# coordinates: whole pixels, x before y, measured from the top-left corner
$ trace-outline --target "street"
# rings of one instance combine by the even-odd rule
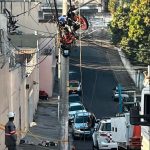
[[[86,46],[82,46],[82,75],[81,73],[82,79],[82,84],[83,92],[82,101],[87,110],[94,113],[98,119],[99,118],[115,116],[116,113],[119,112],[119,104],[113,101],[112,98],[112,89],[118,84],[113,71],[111,70],[110,63],[107,52],[106,53],[106,48],[90,45],[84,45]],[[75,50],[71,50],[70,66],[70,70],[77,71],[75,72],[80,72],[80,61],[79,59],[80,53],[79,49]],[[92,148],[92,140],[87,139],[83,139],[81,140],[75,140],[74,143],[75,147],[79,150],[91,150]],[[117,56],[115,52],[114,55],[116,55]],[[112,54],[112,52],[109,53]],[[127,87],[127,82],[126,85]]]

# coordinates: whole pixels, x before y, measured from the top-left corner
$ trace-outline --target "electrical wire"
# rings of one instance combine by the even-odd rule
[[[23,66],[28,67],[34,67],[42,63],[49,55],[49,54],[45,56],[40,62],[35,64],[36,65],[24,65],[23,63]]]
[[[48,3],[51,9],[51,11],[54,17],[55,16],[56,18],[56,15],[53,10],[50,0],[48,0]]]
[[[90,104],[91,110],[92,108],[92,106],[95,94],[94,94],[97,81],[97,79],[98,69],[96,72],[95,79],[92,92],[92,96]]]
[[[40,52],[52,41],[55,36],[53,37],[41,48],[37,51],[32,53],[29,54],[32,54],[39,53]],[[27,54],[25,52],[21,52],[21,50],[16,47],[13,43],[14,42],[9,41],[10,44],[14,47],[16,51],[23,53],[21,54]],[[42,41],[42,43],[43,43],[43,42]]]
[[[31,11],[31,10],[35,8],[40,4],[41,4],[41,2],[37,2],[39,3],[37,4],[27,11],[21,13],[17,15],[11,17],[17,17]]]
[[[35,67],[42,63],[49,55],[46,55],[40,62],[35,64],[36,65],[28,65],[22,64],[22,66],[27,67]],[[15,69],[19,68],[20,66],[20,64],[17,68],[16,66]]]
[[[49,23],[51,20],[50,18],[47,22],[45,22],[44,25],[49,34],[51,34],[50,31],[49,31],[47,26],[45,23]],[[39,23],[37,21],[36,23],[39,25]],[[37,9],[36,7],[37,11],[39,10]]]
[[[41,63],[46,59],[47,56],[49,56],[48,54],[44,59],[42,59],[43,60],[36,64],[31,66],[27,66],[27,65],[22,65],[27,67],[34,67],[40,64]],[[12,55],[11,54],[13,54],[16,55],[8,48],[10,50],[9,53],[7,54],[8,57],[8,54],[9,54],[9,57],[13,57],[16,58],[15,56]],[[47,44],[46,45],[44,45],[44,47],[42,47],[42,49],[40,49],[39,51],[30,54],[34,54],[37,53],[43,49],[48,44],[49,44],[49,40]],[[54,46],[51,48],[52,52],[54,47]],[[16,69],[19,68],[20,66],[19,66],[15,68]],[[16,49],[16,47],[14,45],[13,46]],[[16,50],[20,52],[20,50]],[[26,53],[23,53],[23,54],[26,54]],[[9,45],[7,45],[9,47]],[[6,64],[6,61],[5,64]],[[52,39],[51,39],[52,40]],[[12,44],[12,43],[11,43]],[[10,53],[10,54],[9,54]]]
[[[51,33],[40,30],[36,30],[35,28],[31,28],[23,25],[19,23],[15,23],[22,27],[27,28],[27,29],[36,31],[40,33],[40,32],[43,33],[55,34],[56,35],[58,33]]]
[[[32,54],[38,53],[43,50],[55,36],[51,39],[50,40],[50,41],[49,41],[39,50],[33,53],[29,53]],[[20,52],[21,52],[17,47],[16,49],[16,47],[11,41],[7,41],[3,35],[3,38],[6,43],[9,42],[15,49],[16,50]],[[12,55],[11,54],[13,54],[12,50],[8,49],[11,50],[6,54],[8,55],[5,54],[3,55],[8,56],[9,52],[10,53],[9,58],[10,56],[10,54],[12,58]],[[37,65],[44,61],[46,58],[46,56],[41,62],[35,65],[31,66],[25,66],[28,67],[32,67]],[[23,54],[27,54],[26,53],[22,52]],[[8,47],[10,46],[6,44]],[[6,61],[5,64],[3,66],[7,63]],[[42,42],[43,42],[43,41],[42,40]],[[53,47],[54,47],[54,46],[53,45]],[[53,48],[52,47],[52,49],[53,49]],[[9,61],[9,60],[8,59],[8,61]],[[20,66],[19,65],[19,67],[20,67]]]

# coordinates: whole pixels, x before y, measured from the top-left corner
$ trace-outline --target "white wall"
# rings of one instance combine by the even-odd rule
[[[34,68],[32,72],[28,77],[22,76],[22,69],[23,68],[19,67],[18,68],[13,70],[9,70],[9,66],[8,61],[1,70],[0,68],[0,86],[0,98],[1,102],[0,109],[0,124],[5,125],[8,120],[7,115],[8,111],[14,111],[16,114],[15,120],[15,124],[18,130],[26,131],[29,125],[28,106],[28,102],[30,93],[33,89],[32,103],[33,101],[33,110],[32,114],[34,114],[36,109],[37,109],[37,105],[39,98],[39,67],[38,65]],[[20,21],[17,22],[31,29],[29,29],[20,26],[19,30],[23,29],[23,32],[30,33],[34,33],[35,30],[45,31],[43,32],[38,32],[46,35],[51,36],[50,31],[52,32],[56,32],[56,28],[52,25],[48,24],[38,24],[37,21],[38,12],[37,14],[38,7],[36,10],[36,8],[29,11],[32,13],[27,13],[24,15],[20,15],[20,16],[16,18]],[[24,9],[23,3],[15,3],[14,1],[13,6],[13,12],[12,10],[13,15],[19,14],[19,13],[23,12],[23,7]],[[4,131],[0,129],[0,150],[4,150],[5,146],[4,141]],[[0,14],[0,28],[5,28],[5,31],[7,31],[6,24],[7,20],[4,16]],[[5,53],[9,48],[9,47],[8,43],[5,43]],[[6,3],[6,7],[10,10],[10,3]],[[26,89],[26,84],[30,84],[30,89]],[[18,139],[24,136],[23,132],[22,134],[18,135]],[[25,7],[25,11],[28,10],[28,6],[26,3]],[[52,64],[53,64],[52,60],[53,56],[51,56],[50,55]],[[21,116],[21,126],[19,120],[19,119]],[[0,67],[2,66],[1,62],[3,62],[4,61],[0,61]],[[33,84],[33,81],[36,81],[36,84]],[[31,7],[35,6],[34,5],[33,2]],[[19,107],[21,111],[19,114]],[[37,64],[37,61],[34,63]],[[6,61],[8,60],[7,58]]]
[[[35,31],[38,31],[38,34],[43,34],[48,36],[52,36],[52,34],[57,32],[56,27],[56,25],[49,23],[38,23],[38,10],[40,9],[40,5],[36,5],[39,3],[35,2],[31,3],[32,4],[25,2],[27,3],[19,2],[13,2],[12,5],[12,14],[15,16],[19,14],[23,13],[25,14],[20,15],[17,17],[15,18],[17,19],[19,24],[17,24],[17,25],[21,26],[17,29],[20,30],[27,34],[28,33],[35,33]],[[10,10],[11,3],[7,2],[6,5],[6,7],[10,12],[11,8]],[[31,10],[30,12],[24,13],[25,12],[29,10],[30,8]],[[31,9],[32,7],[33,9]],[[36,8],[33,8],[34,7]]]
[[[0,125],[1,123],[0,128],[0,150],[5,148],[4,142],[5,138],[4,137],[4,130],[1,129],[3,129],[5,124],[8,119],[7,116],[8,111],[9,113],[9,108],[10,92],[10,84],[9,69],[9,65],[7,60],[5,56],[5,54],[7,50],[5,45],[3,43],[3,50],[2,48],[3,53],[1,54],[0,55],[4,55],[0,57]],[[4,42],[4,38],[6,37],[7,30],[6,26],[7,20],[4,15],[0,14],[0,29],[4,30],[3,31],[3,34],[1,38],[2,38],[2,42]]]
[[[8,120],[7,115],[9,111],[9,107],[10,93],[10,83],[9,72],[9,68],[8,63],[1,69],[0,70],[0,86],[1,84],[0,89],[0,124],[2,124],[2,127],[3,128],[5,124]],[[0,147],[1,147],[0,150],[1,150],[1,148],[4,149],[4,141],[5,140],[4,136],[5,138],[4,134],[4,130],[1,130],[0,128]],[[1,67],[1,63],[0,65]]]
[[[52,49],[52,54],[48,56],[44,55],[41,55],[40,59],[40,63],[41,62],[39,66],[40,66],[39,79],[40,77],[40,90],[43,90],[48,93],[49,97],[53,96],[52,95],[53,89],[54,73],[53,69],[51,68],[55,68],[55,64],[54,66],[55,62],[56,64],[55,59],[56,61],[55,56],[55,39],[48,38],[46,39],[44,38],[39,41],[39,49],[43,49],[41,48],[45,46],[43,45],[48,45],[44,47],[47,49]]]

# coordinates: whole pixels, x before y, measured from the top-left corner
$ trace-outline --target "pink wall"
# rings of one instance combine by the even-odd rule
[[[45,60],[41,63],[40,64],[40,71],[39,76],[40,88],[39,86],[40,90],[43,90],[47,92],[50,97],[52,96],[53,86],[53,79],[52,64],[52,55],[48,56],[40,56],[40,63],[43,59]],[[47,57],[46,58],[46,59],[43,58]]]

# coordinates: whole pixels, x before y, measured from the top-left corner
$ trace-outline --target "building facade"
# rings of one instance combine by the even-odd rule
[[[48,89],[49,95],[50,96],[52,95],[54,75],[55,71],[55,45],[51,46],[53,50],[51,54],[44,54],[48,59],[44,60],[43,62],[45,66],[43,67],[40,62],[44,56],[43,54],[41,57],[39,52],[45,51],[46,44],[41,44],[40,41],[41,36],[44,36],[47,41],[47,37],[50,38],[55,35],[56,29],[55,25],[47,23],[43,24],[38,23],[38,2],[33,3],[15,2],[6,2],[4,6],[1,1],[0,27],[0,81],[1,86],[0,89],[0,98],[1,102],[0,109],[0,150],[5,150],[4,137],[4,126],[8,120],[7,115],[8,111],[14,111],[16,115],[14,122],[17,128],[18,132],[18,140],[24,137],[30,125],[34,120],[34,114],[37,108],[37,104],[39,100],[39,93],[40,85],[44,89]],[[18,20],[16,25],[20,27],[17,30],[20,32],[12,33],[17,35],[7,35],[7,25],[8,17],[5,13],[4,15],[2,9],[5,7],[12,13],[16,20]],[[45,75],[49,77],[47,83],[50,83],[44,87],[43,80],[39,80],[40,78],[44,79]],[[23,37],[27,34],[31,37]],[[47,49],[53,43],[49,43]],[[41,69],[42,73],[39,73]],[[38,33],[35,35],[33,34]],[[42,69],[39,68],[42,67]],[[46,71],[49,70],[49,72]]]

